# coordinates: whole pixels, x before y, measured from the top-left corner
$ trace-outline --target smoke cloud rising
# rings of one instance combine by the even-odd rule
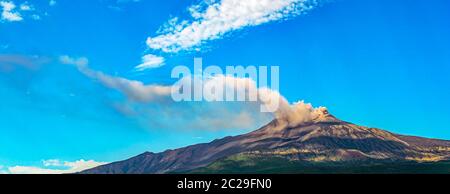
[[[292,104],[278,92],[265,87],[259,88],[256,82],[249,78],[242,78],[223,75],[218,75],[201,80],[201,91],[217,91],[215,92],[204,92],[202,98],[212,100],[207,107],[192,106],[185,102],[185,106],[179,106],[184,103],[172,100],[172,90],[180,90],[179,86],[167,86],[154,84],[146,85],[142,82],[109,75],[93,70],[88,67],[88,61],[85,57],[76,59],[68,56],[62,56],[60,59],[61,63],[66,64],[75,65],[81,73],[90,78],[97,80],[103,85],[109,88],[114,89],[122,93],[132,102],[156,105],[161,105],[161,108],[156,111],[147,110],[143,112],[153,115],[157,114],[161,117],[171,117],[172,123],[176,123],[176,119],[181,119],[180,122],[188,122],[184,125],[194,128],[206,128],[209,126],[219,129],[228,128],[240,128],[240,125],[230,125],[230,123],[242,123],[242,127],[249,127],[257,123],[254,118],[265,118],[263,112],[256,108],[259,105],[268,109],[277,104],[277,110],[271,113],[274,118],[290,127],[294,127],[306,122],[309,122],[319,117],[326,108],[315,108],[310,104],[300,101]],[[236,94],[242,93],[246,94],[244,101],[226,102],[226,94],[220,92],[221,91],[234,90]],[[180,81],[185,83],[188,82],[192,83],[195,77],[185,77]],[[125,104],[120,107],[130,110],[126,112],[135,112]],[[195,118],[183,120],[192,117],[193,113],[200,115],[200,119]],[[149,122],[158,125],[162,125],[161,123]],[[230,105],[239,104],[239,107]],[[222,101],[217,98],[222,96]],[[187,84],[193,87],[199,87],[193,85]],[[256,96],[253,102],[251,99]],[[167,119],[162,119],[165,123]],[[229,102],[229,106],[225,105]]]

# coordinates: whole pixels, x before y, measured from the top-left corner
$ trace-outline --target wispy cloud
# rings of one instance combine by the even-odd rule
[[[108,75],[102,72],[92,70],[88,66],[88,58],[74,58],[67,56],[60,56],[60,63],[66,64],[75,65],[81,73],[93,79],[97,80],[101,83],[106,86],[117,90],[123,93],[131,100],[144,102],[155,101],[163,97],[170,96],[171,92],[171,87],[167,86],[155,85],[146,85],[139,81],[125,79],[125,78]]]
[[[28,3],[29,2],[25,2],[20,5],[20,10],[25,11],[29,11],[34,10],[33,6]]]
[[[1,17],[2,20],[12,22],[22,21],[24,19],[18,11],[16,11],[16,6],[14,2],[10,1],[0,1],[0,7],[2,8]]]
[[[188,85],[192,87],[202,87],[201,91],[211,90],[213,88],[223,88],[225,91],[234,90],[235,92],[246,91],[249,96],[256,96],[260,97],[256,101],[230,102],[177,102],[172,99],[172,91],[180,91],[179,85],[172,86],[151,84],[147,85],[139,81],[126,79],[126,78],[108,75],[98,71],[93,70],[88,67],[88,59],[84,58],[74,58],[67,56],[61,56],[60,61],[64,64],[70,64],[76,66],[80,72],[90,78],[97,80],[106,87],[114,89],[124,94],[127,98],[125,102],[121,104],[115,104],[114,108],[128,116],[132,115],[137,117],[144,123],[151,124],[153,128],[176,129],[218,130],[237,129],[251,129],[275,117],[283,121],[288,125],[296,125],[300,123],[309,121],[317,117],[317,109],[313,108],[312,105],[301,102],[290,104],[281,94],[268,88],[259,88],[254,80],[247,78],[241,78],[224,75],[217,75],[199,80],[193,76],[189,76],[182,79],[180,83],[188,83],[183,85]],[[274,113],[262,113],[259,107],[263,106],[270,110],[275,103],[279,103]],[[217,94],[209,93],[203,93],[205,99],[214,99]],[[199,86],[191,85],[195,78]],[[195,89],[193,88],[182,88],[185,89]]]
[[[143,71],[149,69],[157,68],[163,66],[165,62],[165,59],[162,57],[150,54],[149,54],[142,57],[142,63],[134,68],[138,71]]]
[[[114,104],[113,108],[127,116],[133,116],[147,127],[164,129],[205,130],[220,130],[243,129],[250,129],[271,119],[269,114],[261,114],[258,110],[259,107],[257,103],[244,103],[240,102],[233,105],[229,103],[216,103],[176,102],[172,100],[171,96],[173,87],[168,85],[146,84],[139,81],[127,79],[122,77],[113,76],[97,71],[93,70],[88,67],[88,58],[77,58],[66,56],[60,56],[60,63],[74,65],[83,74],[92,79],[98,80],[104,86],[118,91],[128,97],[124,102]],[[235,80],[239,87],[243,87],[247,83],[246,79]],[[207,87],[222,78],[218,78],[206,81],[205,87]],[[190,81],[189,77],[182,81]],[[230,80],[228,84],[236,82]]]
[[[275,21],[302,14],[314,8],[318,4],[318,0],[226,0],[213,0],[194,5],[188,8],[192,19],[180,21],[176,18],[171,19],[160,31],[163,33],[155,37],[148,37],[147,44],[149,48],[169,53],[174,53],[185,50],[198,49],[203,44],[209,41],[221,38],[228,33],[251,26],[255,26],[270,22]]]
[[[41,162],[44,167],[32,166],[15,166],[7,168],[7,170],[3,170],[3,173],[10,174],[59,174],[76,173],[102,165],[107,164],[106,162],[99,162],[92,160],[88,160],[66,161],[61,161],[57,159],[50,160],[45,160]]]
[[[222,38],[231,32],[240,30],[247,27],[256,26],[270,22],[281,20],[302,14],[314,8],[319,4],[319,0],[224,0],[206,0],[187,8],[190,14],[190,19],[181,20],[177,17],[173,17],[162,26],[158,31],[156,36],[148,38],[146,42],[149,48],[157,52],[161,51],[165,53],[177,53],[181,51],[201,50],[202,46],[210,41]],[[164,58],[150,54],[143,57],[143,63],[134,68],[140,72],[147,69],[161,67],[164,63]]]
[[[47,57],[43,56],[33,55],[28,55],[8,54],[0,54],[0,72],[9,72],[13,71],[18,67],[27,68],[25,69],[31,70],[35,70],[39,69],[42,65],[46,64],[51,61],[51,59]]]
[[[33,20],[40,20],[41,18],[41,12],[35,8],[35,6],[27,1],[23,2],[19,4],[14,3],[18,1],[6,0],[0,0],[0,8],[1,14],[0,21],[3,22],[19,22],[24,20],[27,18],[29,18]],[[57,1],[50,1],[48,6],[52,6]],[[46,13],[46,11],[44,15],[48,14]]]

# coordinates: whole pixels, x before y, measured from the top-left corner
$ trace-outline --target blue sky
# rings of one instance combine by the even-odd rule
[[[276,65],[280,66],[280,93],[291,102],[303,100],[317,106],[324,106],[339,118],[366,126],[377,127],[399,133],[446,139],[450,139],[450,106],[447,100],[450,96],[450,4],[447,0],[416,1],[404,0],[338,0],[321,4],[306,12],[297,9],[281,17],[263,17],[264,22],[249,19],[231,31],[226,25],[213,26],[227,33],[203,38],[175,39],[172,44],[165,45],[170,38],[170,21],[188,22],[180,26],[186,28],[199,19],[191,16],[187,8],[197,8],[192,13],[201,14],[209,5],[198,0],[136,1],[94,0],[57,0],[52,3],[46,0],[23,1],[17,0],[0,0],[14,4],[15,8],[0,6],[0,97],[3,103],[0,109],[0,167],[6,169],[12,166],[42,166],[47,159],[65,161],[92,160],[106,162],[120,160],[147,151],[160,151],[252,131],[271,119],[262,116],[242,125],[225,125],[231,122],[219,123],[214,119],[235,120],[235,114],[244,108],[235,104],[209,106],[200,104],[167,107],[159,102],[133,103],[122,91],[106,86],[99,81],[83,74],[75,67],[61,62],[61,56],[88,59],[89,68],[113,77],[139,81],[144,84],[169,84],[175,82],[170,77],[171,69],[178,64],[192,66],[194,57],[202,57],[205,65]],[[200,126],[203,120],[218,126]],[[146,64],[144,70],[135,69],[139,64]],[[219,6],[222,1],[214,1]],[[182,46],[177,43],[186,41]]]

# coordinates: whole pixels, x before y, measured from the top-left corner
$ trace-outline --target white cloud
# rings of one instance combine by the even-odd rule
[[[28,2],[25,2],[20,5],[20,10],[25,11],[29,11],[33,10],[33,7],[31,5],[30,6]]]
[[[96,167],[101,165],[108,164],[105,162],[99,162],[92,160],[86,160],[88,161],[82,160],[77,160],[79,161],[69,162],[64,162],[64,166],[70,167],[69,171],[74,172],[78,172]]]
[[[6,170],[4,170],[4,166],[2,165],[0,165],[0,174],[8,174]]]
[[[45,167],[52,167],[50,166],[56,167],[63,166],[63,163],[58,159],[48,159],[50,160],[45,160],[42,162]]]
[[[151,49],[158,50],[169,53],[174,53],[185,50],[189,50],[200,47],[204,43],[211,40],[219,39],[230,32],[242,29],[245,27],[254,26],[283,19],[304,13],[312,9],[318,4],[318,0],[211,0],[198,5],[191,6],[189,9],[192,20],[188,21],[177,22],[177,19],[172,19],[159,31],[164,33],[155,37],[148,37],[147,44]]]
[[[24,166],[16,166],[8,168],[8,173],[11,174],[61,174],[65,173],[61,170],[49,169],[40,168],[38,167]]]
[[[47,160],[43,161],[44,168],[33,166],[19,166],[9,167],[6,173],[13,174],[59,174],[76,173],[102,165],[108,164],[104,162],[97,162],[93,160],[81,160],[70,162],[72,161],[64,161],[64,162],[54,159],[52,160]],[[60,167],[65,169],[57,169],[53,167]]]
[[[0,1],[0,5],[1,17],[0,21],[15,22],[21,21],[28,17],[32,19],[33,20],[40,20],[41,16],[37,14],[35,9],[33,5],[26,1],[22,3],[18,6],[13,2],[15,1]]]
[[[139,65],[134,68],[138,71],[143,71],[149,69],[156,68],[160,67],[164,65],[165,59],[162,57],[150,54],[149,54],[142,57],[142,64]]]
[[[16,11],[15,12],[16,6],[13,1],[0,1],[0,6],[2,9],[1,16],[2,20],[13,22],[22,21],[23,19],[20,13]]]

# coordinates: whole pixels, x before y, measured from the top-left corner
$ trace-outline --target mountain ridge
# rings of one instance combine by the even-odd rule
[[[217,161],[237,154],[248,153],[260,156],[272,156],[281,157],[291,161],[320,162],[337,162],[377,160],[382,161],[401,161],[432,162],[450,159],[450,141],[395,134],[381,129],[364,127],[340,120],[330,114],[324,108],[319,116],[311,121],[303,123],[297,126],[292,126],[281,120],[276,119],[257,130],[246,134],[235,136],[230,136],[207,143],[197,144],[173,150],[169,150],[159,153],[146,152],[126,160],[111,163],[81,172],[83,174],[154,174],[186,172],[207,166]]]

